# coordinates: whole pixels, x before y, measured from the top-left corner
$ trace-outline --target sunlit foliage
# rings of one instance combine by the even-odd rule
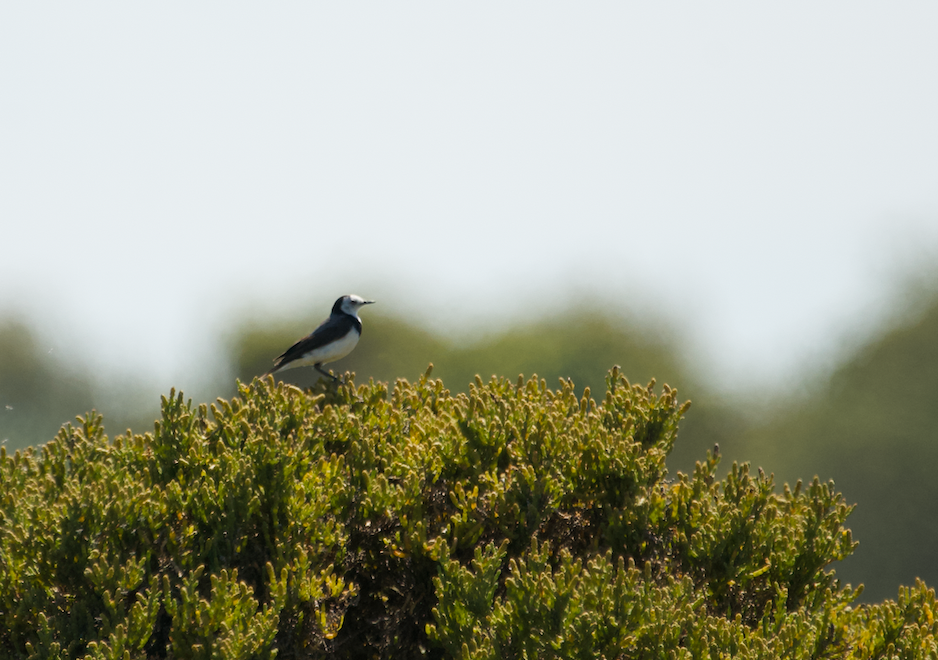
[[[614,368],[598,401],[566,380],[554,391],[541,379],[475,381],[465,394],[454,395],[427,374],[414,383],[321,386],[310,391],[256,379],[231,400],[195,407],[173,392],[152,433],[107,439],[94,413],[67,427],[42,448],[0,457],[0,655],[12,658],[289,658],[344,657],[533,658],[928,657],[935,651],[935,595],[922,584],[902,591],[898,602],[851,609],[857,592],[838,583],[829,566],[855,547],[843,524],[850,510],[829,483],[776,490],[770,478],[737,465],[720,481],[717,451],[708,455],[690,475],[667,476],[665,461],[686,408],[672,388],[632,385]]]
[[[485,333],[469,342],[429,333],[417,325],[381,315],[377,305],[364,320],[364,335],[353,353],[329,368],[355,371],[362,380],[393,382],[399,378],[415,379],[421,375],[429,362],[437,365],[433,374],[446,382],[455,393],[466,392],[477,373],[486,380],[493,375],[536,373],[552,384],[560,378],[573,380],[579,393],[588,387],[595,391],[605,387],[604,379],[610,364],[618,364],[635,382],[646,382],[654,377],[672,384],[695,401],[695,414],[685,423],[681,442],[669,458],[669,465],[690,471],[699,457],[716,442],[734,459],[742,452],[735,441],[740,421],[735,408],[719,405],[708,386],[693,379],[674,338],[674,331],[663,325],[653,329],[650,323],[604,315],[597,303],[584,308],[569,309],[551,318],[534,319],[498,332]],[[235,327],[227,341],[233,373],[245,383],[270,369],[274,357],[311,329],[308,319],[275,324],[268,321],[261,324],[244,323]],[[277,379],[303,387],[313,386],[320,377],[312,368],[277,373]]]

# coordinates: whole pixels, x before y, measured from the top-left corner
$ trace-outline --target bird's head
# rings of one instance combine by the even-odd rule
[[[340,297],[334,304],[332,314],[343,313],[356,317],[359,309],[365,305],[372,304],[376,301],[365,300],[359,296],[352,294]]]

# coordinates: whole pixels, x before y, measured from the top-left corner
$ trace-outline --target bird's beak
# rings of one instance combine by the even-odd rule
[[[377,301],[367,300],[362,303],[366,305],[369,304],[373,304]]]

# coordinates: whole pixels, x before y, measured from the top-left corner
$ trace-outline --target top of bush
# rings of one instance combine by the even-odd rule
[[[924,657],[934,650],[934,594],[920,584],[881,606],[851,609],[857,592],[838,583],[829,565],[849,554],[855,545],[843,524],[850,510],[829,483],[776,491],[771,478],[738,465],[719,481],[716,449],[690,474],[669,479],[664,465],[686,407],[670,387],[634,386],[613,368],[602,401],[577,396],[569,380],[553,391],[537,379],[476,381],[468,393],[454,396],[428,374],[415,383],[320,386],[306,392],[266,379],[241,386],[238,398],[196,407],[171,393],[152,433],[108,440],[96,414],[67,426],[45,447],[0,458],[0,655],[13,658],[303,658],[340,654],[345,657],[599,658],[632,657],[874,657],[877,653]]]

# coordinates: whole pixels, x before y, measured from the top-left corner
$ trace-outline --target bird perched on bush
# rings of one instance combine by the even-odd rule
[[[368,301],[356,295],[345,295],[336,300],[330,316],[309,335],[298,341],[277,358],[273,367],[265,376],[287,369],[305,366],[312,366],[320,373],[330,378],[334,381],[338,380],[333,374],[322,369],[323,364],[336,361],[348,355],[356,347],[362,332],[362,323],[357,311],[365,305],[376,302]]]

